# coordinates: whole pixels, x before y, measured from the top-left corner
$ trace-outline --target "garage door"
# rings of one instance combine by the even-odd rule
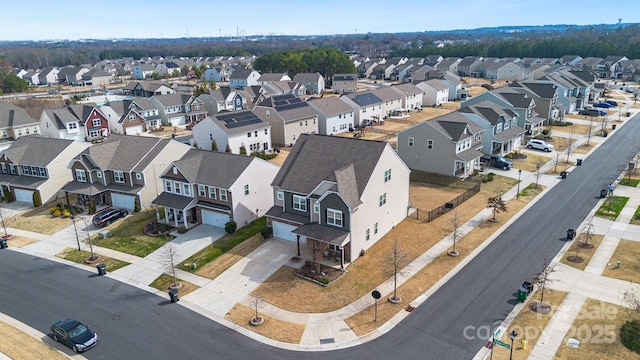
[[[201,214],[202,218],[202,223],[218,227],[224,228],[225,224],[231,220],[228,214],[222,213],[206,210],[202,210]]]
[[[30,190],[14,189],[16,201],[21,202],[33,203],[33,191]]]
[[[119,207],[127,209],[134,209],[135,205],[135,196],[111,193],[112,206],[117,207]]]
[[[125,134],[128,135],[137,135],[143,132],[143,126],[141,125],[137,125],[139,126],[135,126],[127,127],[125,130]]]
[[[273,232],[273,236],[282,239],[294,242],[298,241],[297,240],[297,235],[291,232],[297,228],[297,226],[287,224],[274,221],[272,221]]]

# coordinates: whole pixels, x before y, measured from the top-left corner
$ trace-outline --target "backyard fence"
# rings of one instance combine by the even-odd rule
[[[479,192],[481,188],[481,182],[477,180],[468,178],[464,180],[450,176],[438,174],[416,171],[412,171],[410,176],[411,182],[418,182],[444,186],[448,186],[467,189],[463,193],[457,196],[453,199],[435,208],[430,210],[415,208],[416,219],[424,218],[426,222],[430,222],[452,210]],[[426,217],[420,214],[427,213]]]

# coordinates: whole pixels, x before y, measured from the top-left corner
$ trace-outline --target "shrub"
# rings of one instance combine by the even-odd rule
[[[546,136],[549,135],[549,129],[543,129],[542,132],[542,134]]]
[[[187,232],[186,226],[182,225],[177,228],[177,231],[179,234],[183,234]]]
[[[237,226],[236,222],[234,221],[230,221],[225,224],[225,231],[229,234],[233,234],[236,232]]]
[[[316,280],[325,285],[327,285],[329,284],[329,279],[325,277],[321,277]]]
[[[630,350],[640,354],[640,320],[632,320],[634,321],[629,321],[623,324],[620,329],[620,338],[621,342],[624,346]]]
[[[134,213],[136,213],[140,212],[140,202],[138,197],[136,197],[134,201]]]
[[[49,209],[50,214],[53,216],[56,216],[53,214],[57,211],[59,211],[59,209],[55,207],[53,207]]]
[[[57,208],[53,214],[54,217],[60,217],[62,215],[62,211],[58,209]]]
[[[14,200],[12,192],[7,188],[5,188],[4,191],[4,199],[8,202],[13,202]]]
[[[88,205],[87,203],[88,209],[88,213],[91,214],[95,214],[96,212],[96,208],[94,203],[92,202],[94,201],[88,201]]]
[[[66,210],[62,211],[62,216],[66,218],[69,218],[71,216],[71,212],[69,210]]]
[[[42,201],[40,195],[38,191],[34,191],[33,196],[33,203],[34,207],[38,207],[42,206]]]
[[[265,226],[260,231],[263,238],[263,239],[267,239],[271,237],[273,232],[273,230],[271,227]]]

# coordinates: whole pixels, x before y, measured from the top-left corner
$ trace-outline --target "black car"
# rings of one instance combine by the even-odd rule
[[[96,333],[90,330],[88,326],[76,320],[70,319],[66,319],[55,322],[50,329],[53,339],[57,342],[63,343],[77,353],[83,352],[95,346],[98,342],[98,337]]]
[[[508,170],[513,167],[513,163],[505,158],[501,156],[493,155],[482,155],[480,159],[480,160],[483,165],[490,166],[503,169],[504,170]]]
[[[95,226],[102,227],[107,226],[119,219],[124,217],[128,215],[128,211],[126,209],[118,208],[108,208],[101,211],[94,215],[92,222]]]

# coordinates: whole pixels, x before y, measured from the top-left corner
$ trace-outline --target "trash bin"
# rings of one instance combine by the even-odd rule
[[[522,287],[528,290],[529,295],[533,290],[533,285],[532,283],[528,281],[524,281],[522,284]]]
[[[5,239],[0,239],[0,249],[4,249],[8,247],[7,242],[7,240]]]
[[[575,233],[576,233],[574,229],[568,229],[567,232],[567,240],[571,240],[575,237]]]
[[[98,271],[98,275],[102,275],[101,276],[106,274],[106,265],[102,263],[98,264],[97,263],[96,267]]]
[[[616,124],[612,124],[611,128],[613,129],[611,130],[615,130],[616,128]]]
[[[560,173],[562,179],[566,179],[567,177],[567,173],[566,171],[562,171],[561,174]]]
[[[605,137],[609,136],[608,135],[608,131],[604,130],[602,132],[602,136]]]
[[[178,290],[179,289],[170,289],[169,292],[170,299],[171,303],[175,303],[179,301]]]
[[[582,165],[582,159],[577,159],[576,161],[576,165],[578,166]]]
[[[628,117],[630,117],[630,112],[627,112],[626,115]]]
[[[526,301],[528,294],[528,289],[524,288],[525,287],[520,287],[518,290],[518,300],[519,302],[523,302]]]
[[[600,198],[606,198],[607,194],[608,190],[607,192],[607,189],[601,189],[600,194]]]

